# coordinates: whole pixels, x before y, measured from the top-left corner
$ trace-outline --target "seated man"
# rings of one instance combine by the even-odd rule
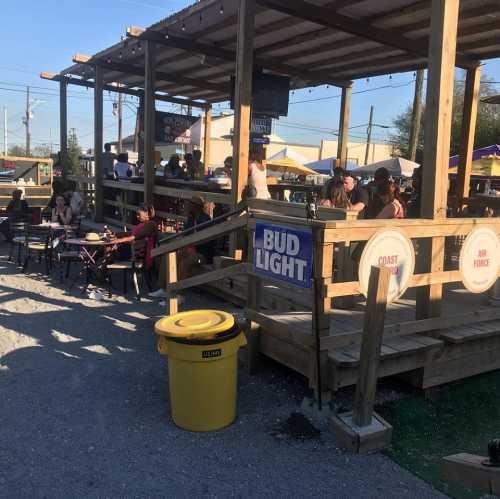
[[[347,208],[356,212],[361,213],[365,208],[368,204],[368,194],[365,189],[358,185],[355,179],[349,175],[344,176],[344,187],[348,202]]]
[[[11,240],[10,227],[10,222],[15,219],[27,218],[30,212],[28,204],[22,197],[23,191],[17,189],[12,192],[12,200],[8,204],[6,210],[8,218],[0,224],[0,232],[8,242]]]

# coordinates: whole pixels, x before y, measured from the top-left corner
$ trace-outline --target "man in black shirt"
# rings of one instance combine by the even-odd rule
[[[368,194],[365,189],[359,186],[354,178],[348,174],[344,178],[344,187],[349,202],[348,209],[361,213],[365,208],[368,204],[369,199]]]

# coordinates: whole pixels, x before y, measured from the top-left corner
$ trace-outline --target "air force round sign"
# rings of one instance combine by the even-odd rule
[[[387,300],[391,302],[400,297],[406,290],[409,284],[414,271],[415,263],[415,256],[413,246],[411,242],[404,234],[397,230],[384,230],[374,235],[367,243],[362,254],[359,267],[359,274],[360,290],[363,295],[367,297],[369,279],[372,266],[384,266],[390,269],[391,275]]]
[[[494,285],[497,279],[500,263],[500,243],[497,234],[492,230],[488,228],[478,228],[471,232],[467,237],[462,247],[460,255],[460,270],[465,288],[473,293],[481,293],[486,291]]]

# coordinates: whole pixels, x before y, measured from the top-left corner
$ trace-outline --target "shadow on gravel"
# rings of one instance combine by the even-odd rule
[[[307,390],[304,378],[271,361],[265,361],[258,375],[250,377],[241,368],[239,388],[239,416],[235,424],[219,432],[199,434],[182,431],[172,424],[169,414],[166,362],[156,351],[156,340],[152,326],[161,309],[155,303],[147,302],[139,304],[120,299],[98,303],[82,299],[77,290],[69,293],[47,279],[19,274],[15,266],[0,262],[0,317],[0,497],[195,497],[208,496],[231,497],[440,497],[437,493],[383,456],[355,457],[343,455],[337,448],[330,432],[321,427],[321,441],[315,438],[282,442],[272,437],[273,430],[283,427],[291,414],[297,411]],[[191,308],[219,308],[225,305],[203,294],[191,293],[188,301]]]

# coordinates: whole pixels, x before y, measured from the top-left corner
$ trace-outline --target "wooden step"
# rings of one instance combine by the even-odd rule
[[[440,334],[440,339],[450,343],[457,344],[489,337],[497,335],[500,335],[500,320],[493,320],[495,321],[481,322],[471,325],[462,326],[447,330]]]
[[[417,334],[414,335],[396,336],[390,338],[384,339],[381,348],[381,361],[398,357],[411,355],[417,353],[442,346],[443,342],[433,338]],[[336,366],[353,367],[358,366],[360,359],[360,345],[352,346],[335,349],[329,352],[329,358]]]

